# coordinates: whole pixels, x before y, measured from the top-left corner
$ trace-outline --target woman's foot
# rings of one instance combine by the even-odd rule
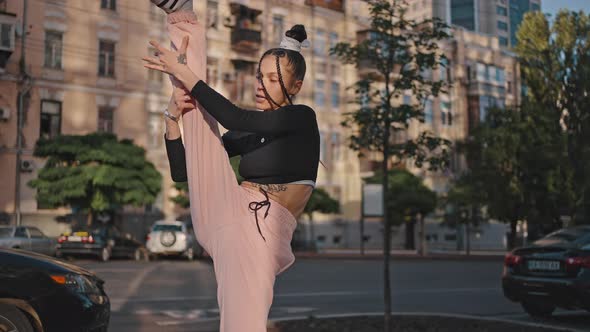
[[[184,10],[193,11],[192,0],[149,0],[154,4],[164,10],[168,14],[179,11]]]

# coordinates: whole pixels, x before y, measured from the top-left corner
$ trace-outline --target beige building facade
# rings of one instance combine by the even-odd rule
[[[42,224],[52,222],[56,217],[70,212],[70,208],[44,209],[37,204],[34,190],[25,185],[44,165],[45,160],[32,156],[35,143],[40,137],[108,131],[121,138],[128,138],[146,149],[148,158],[163,175],[162,190],[151,210],[161,210],[169,219],[188,212],[175,206],[169,199],[175,192],[170,176],[163,138],[164,126],[162,112],[168,102],[171,91],[168,78],[143,68],[141,58],[149,53],[148,40],[153,39],[166,44],[165,14],[148,1],[114,0],[93,1],[73,0],[27,0],[27,22],[25,50],[26,71],[31,78],[30,93],[27,99],[23,129],[22,162],[20,168],[20,207],[23,223],[34,223],[50,234],[56,233]],[[207,82],[235,103],[244,107],[254,107],[255,71],[260,56],[265,49],[278,46],[281,36],[294,24],[305,24],[312,46],[303,51],[308,67],[303,89],[296,102],[308,104],[316,110],[322,135],[322,160],[328,169],[320,167],[317,184],[328,191],[341,202],[342,212],[337,218],[343,220],[358,220],[360,193],[359,163],[355,153],[346,148],[345,138],[349,135],[339,126],[341,115],[348,109],[346,87],[356,80],[356,70],[350,66],[343,67],[327,53],[330,45],[341,40],[354,41],[358,18],[347,13],[358,12],[360,1],[347,2],[346,9],[342,2],[259,0],[237,2],[208,0],[195,2],[196,15],[207,23],[208,51]],[[8,110],[0,125],[0,207],[6,222],[14,221],[16,164],[17,96],[21,88],[19,64],[21,56],[23,1],[17,0],[0,0],[0,9],[11,39],[4,56],[6,60],[0,75],[0,108]]]

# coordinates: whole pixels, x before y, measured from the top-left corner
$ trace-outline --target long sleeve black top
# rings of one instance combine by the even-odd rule
[[[315,111],[306,105],[287,105],[273,111],[266,111],[246,110],[238,107],[207,85],[204,81],[200,80],[191,90],[191,95],[224,127],[229,130],[222,138],[224,146],[230,158],[241,154],[242,158],[239,169],[239,173],[245,180],[257,183],[266,184],[286,183],[301,180],[316,180],[319,160],[320,140]],[[181,138],[174,140],[165,139],[167,152],[170,163],[172,179],[176,182],[187,181],[185,153]]]

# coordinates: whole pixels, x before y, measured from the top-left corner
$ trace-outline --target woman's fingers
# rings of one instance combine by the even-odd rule
[[[150,40],[149,43],[151,45],[155,48],[158,52],[163,54],[170,51],[162,46],[158,45],[160,44],[153,40]]]
[[[186,54],[187,48],[188,46],[189,36],[184,36],[182,40],[181,46],[179,52],[181,54]]]
[[[147,57],[142,57],[142,61],[143,60],[151,64],[160,65],[162,65],[162,63],[160,59],[159,58]]]
[[[163,67],[165,66],[161,65],[145,64],[144,63],[144,67],[147,68],[156,70],[160,71],[164,73],[170,74],[170,72]]]

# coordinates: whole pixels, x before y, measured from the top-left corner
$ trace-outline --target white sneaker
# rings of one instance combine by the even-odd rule
[[[167,13],[169,14],[180,10],[186,10],[193,11],[192,0],[150,0],[151,2],[162,9]]]

